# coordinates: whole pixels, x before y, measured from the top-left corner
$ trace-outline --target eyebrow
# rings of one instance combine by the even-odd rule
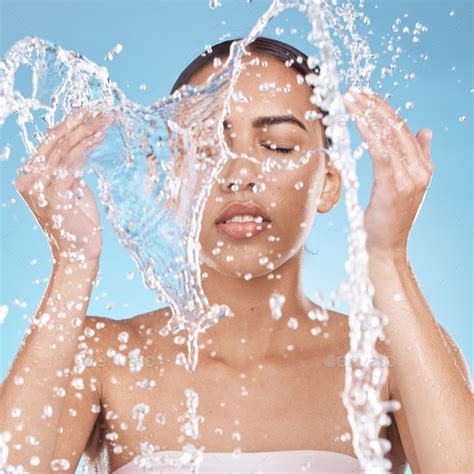
[[[307,132],[306,126],[299,120],[291,114],[286,115],[260,116],[253,120],[252,125],[255,128],[262,128],[268,126],[276,125],[285,123],[289,123],[297,126]],[[224,128],[226,128],[229,124],[228,120],[224,120]]]
[[[258,117],[252,122],[253,128],[262,128],[266,126],[279,125],[277,124],[288,123],[293,124],[306,131],[307,131],[306,127],[302,122],[292,115],[288,114],[289,115],[265,116]]]

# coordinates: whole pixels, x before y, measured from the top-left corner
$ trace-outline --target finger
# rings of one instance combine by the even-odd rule
[[[66,149],[66,154],[70,147],[74,148],[80,140],[91,136],[100,128],[111,125],[112,119],[104,114],[99,114],[94,117],[92,112],[85,109],[77,109],[59,124],[51,129],[47,138],[27,162],[16,170],[19,175],[16,181],[16,187],[18,191],[27,202],[38,200],[44,202],[46,190],[50,186],[59,165],[63,156],[61,148]],[[64,141],[65,134],[68,130],[72,130],[70,138],[59,146],[60,141]],[[60,186],[63,190],[68,188],[70,181],[64,177],[64,183]],[[84,127],[84,121],[88,121],[88,126]],[[56,174],[62,176],[63,170]]]
[[[398,150],[400,156],[406,164],[412,167],[416,167],[418,150],[416,142],[410,130],[406,124],[391,106],[383,99],[375,94],[369,95],[362,93],[357,96],[362,104],[373,111],[377,118],[374,122],[375,126],[382,135],[386,137],[390,137],[390,144],[394,149],[394,151]]]
[[[423,128],[417,133],[416,138],[427,160],[431,160],[431,150],[430,152],[432,137],[432,130],[431,130],[427,128]]]
[[[57,166],[61,155],[57,153],[55,155],[53,150],[57,149],[58,145],[64,138],[65,134],[68,129],[73,130],[81,125],[83,120],[93,116],[84,109],[80,109],[75,111],[71,114],[59,124],[49,130],[45,138],[36,151],[25,164],[17,168],[17,173],[29,175],[30,174],[40,174],[46,185],[50,180],[49,172]],[[26,177],[20,179],[21,183],[26,184],[33,179],[37,179],[36,175],[30,178]]]
[[[391,158],[388,149],[383,147],[380,140],[374,131],[370,128],[366,119],[363,115],[363,109],[359,106],[354,105],[350,108],[353,110],[356,117],[356,126],[364,142],[367,144],[370,155],[372,157],[373,173],[374,181],[384,186],[390,186],[394,183],[395,177],[395,172],[391,162]]]
[[[352,111],[356,118],[356,125],[361,134],[363,140],[367,143],[373,164],[373,174],[375,183],[385,186],[394,186],[398,189],[402,189],[411,184],[411,180],[407,169],[403,166],[398,149],[393,143],[392,133],[391,128],[385,129],[384,125],[387,123],[386,117],[375,114],[367,109],[367,104],[363,105],[361,101],[354,99],[347,108]]]
[[[85,108],[81,108],[75,110],[67,116],[59,123],[48,130],[45,137],[37,149],[34,155],[48,156],[56,145],[58,140],[64,137],[68,133],[79,125],[85,120],[92,115],[92,111]]]
[[[355,106],[360,106],[360,110],[365,110],[367,114],[371,114],[371,118],[369,124],[373,131],[375,136],[380,140],[379,148],[383,149],[390,158],[394,173],[394,178],[395,185],[398,190],[402,190],[407,189],[419,181],[426,179],[426,167],[418,161],[421,150],[409,129],[392,108],[379,97],[374,94],[369,95],[363,94],[357,94],[354,102]],[[381,177],[377,175],[376,165],[374,168],[374,178],[380,180]],[[371,151],[375,162],[376,158],[373,152]],[[404,132],[401,130],[408,130],[408,135]]]
[[[394,130],[399,140],[398,152],[402,158],[399,158],[403,163],[410,176],[410,180],[404,179],[403,182],[410,182],[416,187],[421,186],[424,190],[431,179],[433,168],[432,161],[428,158],[431,133],[430,129],[422,129],[420,137],[416,138],[404,120],[400,118],[390,105],[382,98],[374,95],[375,100],[386,117],[391,116],[392,120],[397,117],[397,124]],[[394,159],[398,158],[395,154]]]
[[[104,132],[106,128],[112,124],[112,119],[102,116],[98,118],[91,119],[75,128],[71,133],[64,137],[57,145],[57,150],[60,160],[56,165],[63,166],[69,161],[68,157],[73,149],[84,140],[87,142],[90,139],[98,132]]]
[[[89,118],[87,122],[79,125],[69,134],[63,137],[57,144],[46,159],[46,169],[43,174],[43,180],[46,187],[50,186],[55,177],[75,169],[74,160],[70,158],[71,151],[84,140],[84,145],[88,144],[90,140],[94,143],[93,135],[100,131],[103,132],[105,127],[109,126],[113,121],[103,116],[97,118]]]
[[[93,135],[89,135],[85,137],[75,145],[72,149],[68,151],[67,155],[58,167],[53,171],[53,177],[49,186],[59,193],[63,193],[68,190],[69,190],[72,184],[78,177],[77,172],[84,163],[92,149],[104,140],[105,136],[104,130],[97,130]]]
[[[419,142],[414,136],[412,132],[406,123],[386,101],[374,94],[370,96],[377,105],[378,109],[387,119],[395,123],[394,130],[395,134],[398,138],[399,142],[398,148],[403,158],[404,164],[407,165],[414,178],[423,177],[432,172],[429,161],[423,156],[424,152]]]

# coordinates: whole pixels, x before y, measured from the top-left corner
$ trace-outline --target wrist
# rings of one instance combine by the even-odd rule
[[[72,259],[65,257],[57,257],[59,258],[53,256],[52,260],[53,262],[53,269],[56,270],[81,271],[97,273],[100,263],[100,257],[96,257],[77,259]]]
[[[408,261],[407,249],[405,248],[397,250],[389,250],[371,249],[367,249],[369,261],[369,266],[376,265],[391,266],[395,266],[406,265]]]

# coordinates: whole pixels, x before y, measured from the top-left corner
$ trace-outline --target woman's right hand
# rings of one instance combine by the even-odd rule
[[[75,111],[54,127],[49,129],[45,138],[26,164],[16,170],[24,172],[16,178],[16,188],[31,210],[46,236],[50,245],[55,263],[62,260],[71,262],[99,260],[102,248],[102,240],[99,211],[92,192],[80,177],[77,172],[93,148],[105,138],[105,129],[113,123],[112,118],[102,113],[94,117],[91,111],[80,109]]]

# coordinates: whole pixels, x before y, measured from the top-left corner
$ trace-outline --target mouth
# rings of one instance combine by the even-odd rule
[[[235,202],[225,208],[221,214],[216,220],[215,224],[219,232],[233,239],[239,240],[251,238],[259,235],[269,228],[271,228],[271,220],[265,210],[252,202],[243,203],[241,202]]]
[[[252,222],[224,222],[217,225],[217,230],[221,233],[231,238],[239,240],[251,238],[256,236],[262,233],[270,227],[270,222],[264,221],[260,223]]]

